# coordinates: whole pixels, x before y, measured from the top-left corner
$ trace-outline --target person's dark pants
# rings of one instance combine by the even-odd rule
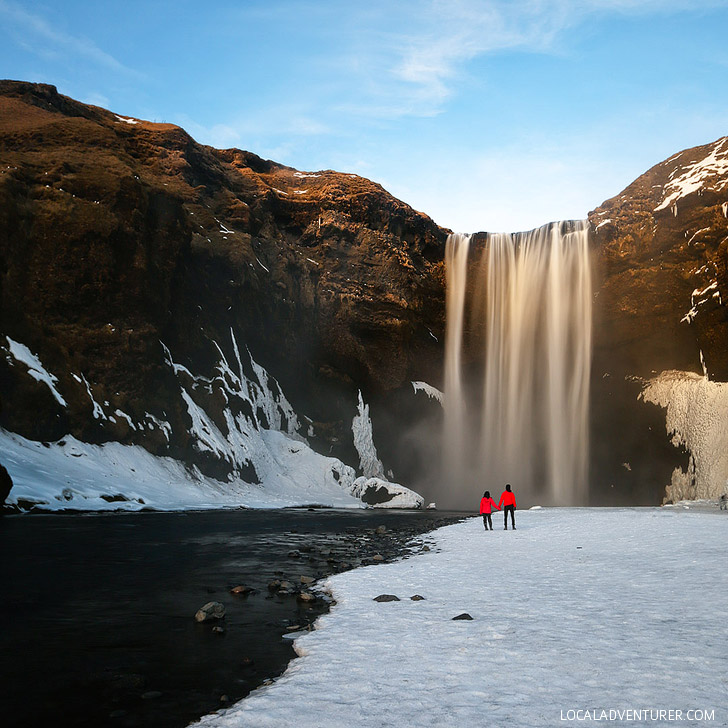
[[[515,529],[515,506],[511,505],[506,505],[503,507],[504,519],[504,528],[507,530],[508,515],[510,511],[511,518],[512,528]]]
[[[490,525],[490,530],[494,530],[493,529],[491,514],[489,513],[484,513],[482,514],[483,518],[483,522],[486,531],[487,530]]]

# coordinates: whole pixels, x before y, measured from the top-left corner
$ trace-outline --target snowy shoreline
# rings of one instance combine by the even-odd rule
[[[332,577],[319,586],[330,590],[338,604],[317,622],[315,630],[295,640],[298,655],[281,678],[229,709],[203,717],[196,726],[320,726],[458,726],[488,724],[516,726],[577,725],[560,718],[561,712],[586,707],[715,710],[715,720],[722,725],[728,716],[722,706],[728,660],[722,647],[728,631],[728,583],[723,568],[726,523],[705,511],[675,508],[544,509],[517,512],[517,532],[484,532],[479,517],[434,531],[436,550],[386,565],[364,567]],[[372,598],[383,593],[396,594],[401,600],[380,604]],[[469,612],[473,620],[452,621],[461,612]],[[426,597],[422,602],[409,600],[415,593]]]

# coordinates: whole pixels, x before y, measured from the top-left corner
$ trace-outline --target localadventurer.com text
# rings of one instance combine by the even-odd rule
[[[642,709],[577,709],[561,710],[560,720],[574,722],[600,721],[649,722],[678,722],[682,721],[697,722],[711,722],[715,720],[715,710],[691,709],[687,710],[673,709]]]

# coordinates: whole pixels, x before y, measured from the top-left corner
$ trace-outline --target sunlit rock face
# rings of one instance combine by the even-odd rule
[[[686,150],[653,167],[618,195],[590,213],[599,271],[595,309],[592,396],[592,490],[603,502],[616,502],[628,494],[645,503],[665,496],[665,486],[671,485],[671,493],[714,493],[724,485],[719,480],[678,487],[672,476],[675,467],[686,473],[690,470],[689,453],[672,447],[666,428],[667,399],[650,396],[637,399],[650,381],[666,371],[694,372],[718,383],[728,379],[728,137],[714,143]],[[714,473],[718,470],[706,463],[697,471]],[[681,436],[675,442],[685,449],[687,439]]]
[[[232,407],[230,391],[238,385],[220,369],[224,360],[242,381],[267,389],[276,402],[283,391],[298,419],[296,432],[321,453],[358,465],[351,427],[360,389],[371,408],[374,440],[385,468],[403,483],[416,463],[398,440],[428,398],[413,391],[411,380],[439,385],[444,324],[442,263],[446,231],[372,182],[356,175],[327,171],[303,173],[237,149],[217,150],[197,143],[179,127],[128,118],[63,97],[52,86],[0,81],[0,346],[0,426],[34,440],[54,440],[68,434],[90,444],[111,441],[141,445],[154,454],[174,456],[223,479],[233,470],[253,484],[260,474],[212,447],[200,447],[201,426],[190,413],[201,406],[224,438],[231,432],[227,417],[245,416],[258,427],[274,427],[263,407],[244,413],[256,397]],[[10,352],[11,339],[38,359],[63,401]],[[292,417],[283,415],[279,430],[289,432]],[[265,387],[253,361],[270,380]]]

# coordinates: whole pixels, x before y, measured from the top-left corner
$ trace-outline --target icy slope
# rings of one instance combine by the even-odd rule
[[[125,420],[133,432],[158,431],[169,449],[173,439],[188,441],[197,459],[192,463],[152,454],[139,445],[110,442],[98,446],[82,442],[69,435],[54,443],[40,443],[0,430],[0,454],[15,484],[5,503],[23,510],[33,507],[48,510],[137,509],[147,507],[162,509],[208,508],[236,506],[267,507],[314,504],[343,507],[360,507],[370,501],[378,507],[421,508],[422,498],[405,487],[378,479],[365,488],[353,469],[337,459],[317,454],[302,435],[298,416],[275,379],[245,349],[242,355],[232,329],[229,342],[234,356],[230,363],[218,342],[211,341],[218,357],[210,377],[196,374],[174,360],[171,352],[161,343],[166,364],[174,374],[187,415],[185,431],[146,411],[142,420],[94,399],[93,390],[83,373],[72,377],[85,386],[95,418],[109,421]],[[60,403],[65,401],[55,388],[57,379],[28,348],[8,337],[7,353],[34,378],[48,385]],[[366,420],[372,451],[371,423],[367,414]],[[374,500],[369,491],[379,494]]]
[[[328,580],[338,604],[318,622],[318,629],[296,640],[298,658],[275,684],[258,690],[231,709],[202,718],[203,726],[307,727],[332,728],[504,726],[517,727],[585,725],[567,719],[571,710],[682,710],[714,710],[714,725],[727,725],[726,684],[728,677],[728,576],[724,569],[728,520],[721,514],[672,509],[548,509],[517,513],[517,532],[497,530],[485,533],[479,517],[434,532],[438,550],[393,564],[356,569]],[[631,725],[664,725],[664,721],[643,715]],[[402,601],[379,603],[372,598],[383,593],[396,594]],[[473,621],[452,621],[461,612],[469,612]],[[410,601],[415,593],[425,597],[425,601]]]
[[[340,507],[362,507],[362,502],[351,496],[347,487],[353,480],[354,472],[338,460],[320,456],[303,443],[292,440],[281,432],[261,430],[260,439],[271,465],[260,484],[249,484],[237,478],[225,483],[205,476],[195,467],[189,468],[174,458],[154,456],[141,447],[110,443],[94,446],[69,437],[55,443],[43,444],[0,430],[0,451],[14,484],[6,503],[26,510],[33,507],[44,510],[138,510],[145,507],[160,510],[203,509],[229,507],[271,508],[297,505],[316,504]]]

